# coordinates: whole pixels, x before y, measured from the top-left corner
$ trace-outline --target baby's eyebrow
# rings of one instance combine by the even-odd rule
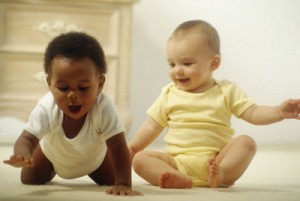
[[[66,84],[66,81],[62,80],[58,80],[54,83],[59,84]]]
[[[78,81],[78,83],[90,83],[92,81],[88,79],[86,79]]]
[[[88,79],[83,79],[76,82],[79,83],[89,83],[92,81]],[[59,83],[63,83],[64,84],[69,82],[65,80],[57,80],[56,83],[61,84]]]

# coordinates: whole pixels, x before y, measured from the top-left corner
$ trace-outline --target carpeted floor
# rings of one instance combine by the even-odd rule
[[[145,196],[133,197],[116,197],[104,194],[107,187],[101,187],[94,184],[88,177],[84,177],[73,180],[66,180],[56,177],[50,184],[39,186],[32,186],[22,185],[19,180],[20,169],[13,168],[2,163],[2,161],[11,155],[12,147],[5,145],[0,145],[0,201],[63,201],[61,200],[80,201],[85,200],[89,201],[110,200],[127,200],[131,199],[145,201],[167,200],[172,201],[192,200],[219,201],[261,201],[300,201],[300,146],[281,146],[271,147],[259,146],[258,153],[247,171],[234,187],[213,189],[205,188],[194,188],[186,190],[170,189],[162,189],[148,184],[136,175],[133,175],[133,188],[138,191],[142,192]]]

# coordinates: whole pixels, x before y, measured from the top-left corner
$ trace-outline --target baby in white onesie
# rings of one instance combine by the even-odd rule
[[[49,43],[45,53],[44,62],[44,69],[47,76],[47,81],[50,92],[40,99],[30,116],[29,120],[14,146],[14,153],[5,163],[17,167],[21,167],[21,182],[25,184],[43,184],[52,180],[56,174],[64,178],[70,179],[87,175],[95,182],[100,185],[113,185],[113,187],[107,190],[107,194],[122,195],[140,195],[131,189],[131,167],[130,156],[124,134],[124,129],[113,103],[102,91],[105,81],[106,65],[104,53],[101,46],[96,39],[84,33],[70,32],[56,37]]]

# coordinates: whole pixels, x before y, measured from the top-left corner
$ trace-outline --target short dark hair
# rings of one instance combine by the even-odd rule
[[[44,57],[44,70],[46,74],[51,73],[51,64],[53,59],[57,56],[61,56],[72,59],[81,59],[87,57],[91,59],[95,64],[97,68],[101,74],[106,74],[107,69],[104,52],[99,42],[93,37],[85,33],[81,32],[67,32],[69,33],[64,33],[57,36],[51,41],[49,43],[46,49]]]

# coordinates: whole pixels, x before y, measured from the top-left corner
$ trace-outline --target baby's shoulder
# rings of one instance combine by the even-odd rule
[[[222,79],[224,80],[216,81],[216,82],[219,86],[223,87],[234,86],[236,85],[234,82],[226,79]]]
[[[217,81],[217,86],[218,84],[219,88],[223,94],[224,96],[228,96],[230,97],[234,94],[235,94],[240,91],[240,90],[236,83],[232,81],[228,80],[224,80],[226,79],[219,81]]]

